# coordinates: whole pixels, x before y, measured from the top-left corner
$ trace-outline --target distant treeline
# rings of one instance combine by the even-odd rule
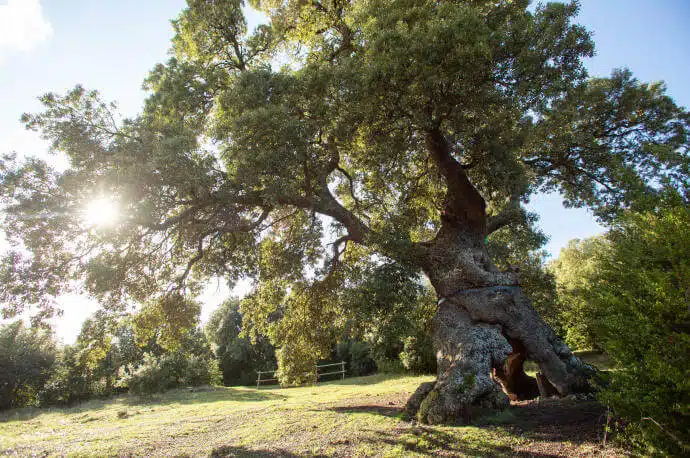
[[[29,406],[67,405],[93,398],[128,392],[135,394],[150,394],[178,387],[223,384],[227,386],[255,384],[258,370],[275,370],[277,366],[275,347],[261,334],[253,339],[243,336],[239,300],[229,299],[218,308],[204,327],[194,327],[182,333],[175,339],[164,338],[161,329],[138,332],[141,325],[135,315],[120,317],[100,311],[85,321],[76,342],[71,345],[59,345],[51,329],[26,327],[22,320],[0,325],[0,409]],[[429,373],[436,371],[431,342],[411,323],[406,326],[381,328],[380,334],[369,333],[366,339],[354,339],[346,335],[335,344],[329,361],[346,361],[347,376],[369,375],[379,370],[400,372]]]

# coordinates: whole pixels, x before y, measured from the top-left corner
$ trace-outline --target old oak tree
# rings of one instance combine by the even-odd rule
[[[588,206],[602,221],[652,198],[663,186],[686,190],[688,175],[688,114],[665,95],[663,84],[641,84],[626,70],[612,72],[611,78],[588,78],[581,61],[595,52],[588,31],[573,23],[578,3],[529,6],[527,0],[257,0],[252,5],[267,14],[268,22],[248,31],[241,0],[191,0],[174,24],[171,60],[154,68],[144,84],[150,92],[141,116],[121,121],[97,93],[78,87],[65,95],[43,95],[44,111],[22,119],[69,158],[69,168],[58,172],[36,158],[21,162],[7,155],[0,168],[7,237],[17,248],[3,260],[1,297],[8,315],[30,306],[50,315],[56,295],[81,287],[108,308],[142,304],[153,321],[183,324],[199,311],[192,298],[208,278],[254,278],[255,289],[242,305],[248,320],[274,329],[284,372],[300,373],[300,362],[315,357],[337,315],[332,303],[361,265],[392,263],[428,277],[438,301],[431,332],[438,363],[438,380],[416,393],[419,420],[435,423],[467,418],[473,408],[502,408],[512,399],[535,396],[537,383],[522,371],[523,360],[536,361],[543,375],[543,388],[561,396],[587,387],[588,370],[544,322],[521,289],[518,273],[496,269],[487,251],[487,236],[531,223],[522,205],[537,191],[558,191],[569,206]],[[95,202],[116,202],[118,215],[99,225],[83,214]]]

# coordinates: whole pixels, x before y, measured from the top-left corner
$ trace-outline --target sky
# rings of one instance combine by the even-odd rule
[[[47,147],[37,134],[24,130],[19,120],[22,113],[39,111],[38,96],[46,92],[64,92],[77,84],[100,91],[106,100],[116,100],[123,116],[134,116],[141,108],[145,94],[141,88],[142,81],[155,64],[166,60],[172,29],[169,20],[175,18],[185,6],[184,0],[0,0],[0,154],[14,151],[22,155],[46,156]],[[628,67],[642,81],[666,81],[669,93],[680,105],[690,106],[690,87],[687,83],[690,72],[690,27],[690,0],[582,0],[579,22],[593,32],[598,54],[586,62],[590,75],[606,76],[615,68]],[[596,223],[590,213],[582,209],[564,209],[557,196],[537,195],[528,206],[542,217],[540,226],[551,237],[546,249],[555,257],[570,239],[600,234],[605,229]],[[74,341],[85,318],[97,310],[98,305],[82,296],[64,296],[59,301],[66,313],[55,321],[56,334],[67,344]],[[201,298],[203,305],[202,320],[230,293],[223,281],[211,283]],[[240,293],[247,288],[245,284],[234,291]]]

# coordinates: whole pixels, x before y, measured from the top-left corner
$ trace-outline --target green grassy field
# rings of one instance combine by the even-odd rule
[[[0,414],[0,454],[12,456],[311,456],[571,456],[620,456],[621,452],[613,448],[603,448],[599,439],[601,408],[596,403],[562,400],[522,403],[474,426],[440,427],[423,426],[403,419],[402,406],[418,384],[432,378],[376,375],[297,388],[264,388],[260,389],[224,387],[202,391],[174,390],[148,400],[127,396],[88,402],[72,408],[56,409],[19,409]]]

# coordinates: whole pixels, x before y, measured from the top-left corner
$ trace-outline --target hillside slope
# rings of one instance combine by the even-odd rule
[[[378,375],[291,389],[218,388],[210,391],[175,390],[146,401],[129,395],[102,401],[93,401],[68,409],[21,409],[0,414],[0,455],[35,456],[73,455],[84,456],[379,456],[622,456],[622,451],[609,447],[604,450],[598,437],[602,428],[601,408],[596,403],[562,400],[522,403],[478,425],[469,427],[428,427],[403,420],[402,408],[409,394],[422,382],[431,377],[394,377]]]

